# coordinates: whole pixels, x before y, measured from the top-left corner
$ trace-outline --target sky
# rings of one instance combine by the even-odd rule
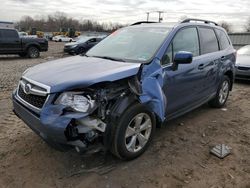
[[[150,21],[158,21],[158,13],[155,11],[163,11],[162,17],[164,22],[172,24],[176,23],[185,17],[205,19],[212,20],[218,22],[225,21],[231,23],[233,31],[243,31],[248,19],[250,18],[250,0],[0,0],[1,5],[0,18],[1,21],[18,21],[24,16],[28,15],[34,18],[39,18],[56,12],[57,11],[63,12],[70,16],[79,20],[90,19],[101,22],[116,22],[124,24],[130,24],[137,21],[147,20],[146,12],[150,12],[149,17]]]

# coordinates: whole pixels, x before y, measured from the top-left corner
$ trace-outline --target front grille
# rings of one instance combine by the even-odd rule
[[[240,67],[239,65],[238,69],[241,70],[246,71],[250,70],[250,67]]]
[[[42,108],[45,102],[46,102],[47,96],[48,95],[44,96],[40,96],[32,94],[26,94],[21,86],[19,86],[18,92],[18,96],[27,103],[37,108]]]

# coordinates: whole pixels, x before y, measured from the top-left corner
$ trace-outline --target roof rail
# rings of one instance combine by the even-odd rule
[[[184,20],[180,23],[187,23],[193,21],[204,22],[206,24],[213,24],[217,26],[219,25],[215,22],[207,20],[199,19],[195,19],[189,18]]]
[[[144,24],[151,23],[158,23],[160,22],[147,21],[138,21],[140,22],[136,22],[130,25],[130,26],[143,24],[146,23]]]

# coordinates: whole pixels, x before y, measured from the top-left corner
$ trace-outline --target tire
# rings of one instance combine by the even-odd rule
[[[18,55],[21,57],[26,57],[27,55],[27,53],[19,53]]]
[[[231,83],[231,82],[228,76],[224,75],[224,76],[220,84],[215,97],[210,101],[209,102],[208,104],[212,107],[217,108],[221,108],[226,104],[229,94]]]
[[[34,46],[30,46],[32,47],[29,47],[27,53],[28,57],[33,58],[38,58],[40,56],[40,52],[38,48]]]
[[[83,54],[85,51],[86,50],[82,47],[80,47],[77,52],[77,54]]]
[[[70,39],[69,42],[72,42],[72,39]]]
[[[140,104],[135,104],[128,108],[119,119],[119,122],[115,123],[116,125],[115,130],[112,135],[113,139],[112,143],[111,152],[116,156],[124,160],[130,160],[134,159],[138,157],[145,152],[149,145],[153,137],[156,125],[156,122],[154,114],[148,110],[144,105]],[[136,120],[139,126],[136,126]],[[143,125],[145,125],[143,131]]]
[[[58,42],[62,42],[61,38],[60,40],[59,38]]]

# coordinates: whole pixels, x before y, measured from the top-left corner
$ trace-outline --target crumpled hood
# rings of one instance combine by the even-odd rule
[[[103,59],[83,56],[76,56],[55,60],[40,64],[28,69],[23,75],[24,78],[27,78],[48,86],[50,87],[50,93],[59,92],[76,88],[83,88],[91,85],[97,83],[107,81],[113,81],[136,75],[140,67],[140,63],[134,63],[120,62]]]
[[[236,64],[238,66],[243,66],[250,67],[250,56],[244,55],[237,55]]]

